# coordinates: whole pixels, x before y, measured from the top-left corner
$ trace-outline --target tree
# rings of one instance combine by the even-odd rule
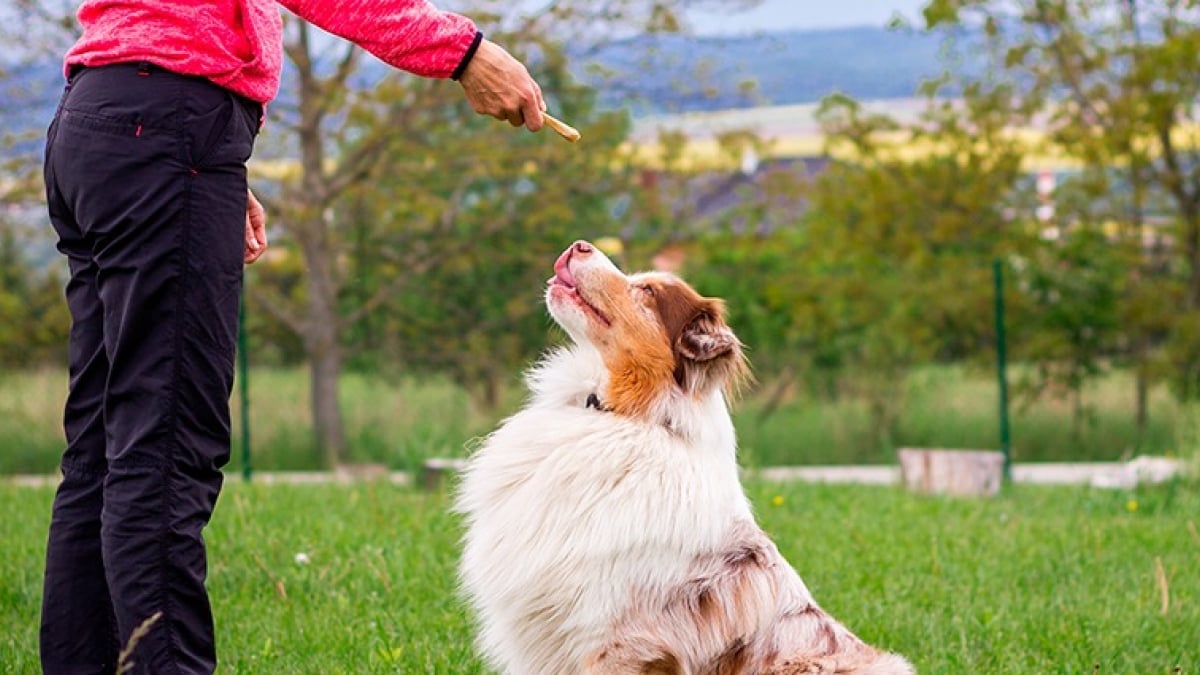
[[[983,26],[995,76],[1009,81],[1021,108],[1044,124],[1052,141],[1084,164],[1083,179],[1095,199],[1109,207],[1107,215],[1115,227],[1105,233],[1115,245],[1138,253],[1125,272],[1128,280],[1121,314],[1128,333],[1129,352],[1138,374],[1139,426],[1146,423],[1146,391],[1156,357],[1170,362],[1177,392],[1186,397],[1200,394],[1200,259],[1200,143],[1194,130],[1200,90],[1195,68],[1200,56],[1200,8],[1194,2],[1127,0],[1117,3],[1095,0],[1021,0],[1014,2],[967,0],[934,0],[924,12],[926,27],[955,29],[968,25]]]
[[[22,367],[49,361],[61,362],[70,321],[62,295],[62,276],[66,265],[42,263],[51,256],[53,232],[46,224],[40,158],[44,129],[49,120],[43,118],[43,111],[50,110],[63,89],[60,71],[41,68],[40,59],[47,53],[58,53],[79,33],[74,17],[74,3],[66,0],[13,0],[0,6],[0,35],[7,47],[0,61],[0,173],[0,365]]]
[[[1125,276],[1120,251],[1109,244],[1096,228],[1072,228],[1052,245],[1037,247],[1029,260],[1020,266],[1015,276],[1023,294],[1031,300],[1030,317],[1024,322],[1029,328],[1023,350],[1035,367],[1032,377],[1023,384],[1032,399],[1055,387],[1062,387],[1070,397],[1072,406],[1073,433],[1078,437],[1087,419],[1087,409],[1083,397],[1084,384],[1105,371],[1108,358],[1116,349],[1120,323],[1119,301]]]
[[[628,122],[622,114],[594,115],[586,92],[576,92],[565,83],[556,87],[558,110],[585,124],[586,151],[553,138],[517,135],[481,120],[463,120],[464,133],[445,132],[440,170],[416,182],[403,175],[382,176],[373,190],[359,195],[364,213],[376,213],[376,228],[367,237],[367,252],[389,251],[387,258],[375,255],[351,259],[372,286],[390,289],[376,322],[386,342],[384,352],[410,371],[446,373],[470,391],[484,408],[495,408],[503,381],[530,361],[545,345],[545,322],[540,295],[555,258],[573,239],[602,237],[612,227],[611,206],[622,185],[623,142]],[[408,262],[397,268],[396,256]]]
[[[338,398],[338,378],[346,359],[345,338],[371,324],[371,315],[399,299],[440,300],[419,284],[451,269],[494,272],[533,262],[503,249],[493,249],[486,265],[471,250],[481,242],[516,244],[503,233],[569,223],[577,211],[598,214],[603,197],[596,190],[607,182],[621,125],[591,115],[585,96],[570,85],[563,43],[579,51],[621,30],[677,30],[675,3],[623,0],[554,2],[524,17],[487,12],[500,3],[480,3],[472,14],[489,36],[526,58],[546,92],[549,105],[585,131],[585,142],[572,157],[558,139],[489,130],[466,109],[455,84],[378,73],[355,48],[316,37],[315,31],[301,21],[287,21],[285,50],[292,74],[274,111],[267,143],[277,143],[280,157],[295,157],[295,164],[262,189],[264,203],[283,232],[283,249],[293,250],[302,262],[305,283],[284,293],[269,282],[280,277],[269,263],[251,279],[253,309],[267,312],[298,336],[310,365],[315,432],[324,464],[334,464],[348,455]],[[503,317],[475,316],[462,305],[426,304],[455,326],[475,320],[472,344],[456,342],[462,357],[441,362],[461,379],[495,385],[496,374],[468,364],[471,356],[495,350],[511,321],[529,314],[525,308]],[[474,275],[483,286],[443,285],[448,291],[481,288],[513,295],[527,289],[495,286],[498,276]],[[510,363],[528,348],[507,347],[497,365]],[[372,269],[364,286],[349,274]],[[431,329],[433,324],[411,321],[405,327]],[[275,138],[273,128],[286,130],[286,137]]]
[[[1004,88],[969,87],[960,103],[931,97],[919,121],[904,127],[888,116],[867,114],[857,102],[837,95],[824,100],[819,113],[831,156],[839,159],[815,179],[809,191],[811,210],[803,222],[808,250],[796,254],[804,268],[797,282],[808,299],[796,321],[813,334],[812,343],[822,345],[824,363],[836,365],[868,401],[875,428],[883,445],[890,445],[904,397],[905,376],[911,366],[934,359],[957,359],[987,348],[992,339],[990,261],[1022,251],[1030,238],[1025,223],[1009,216],[1022,174],[1023,146],[1007,132],[1013,115]]]

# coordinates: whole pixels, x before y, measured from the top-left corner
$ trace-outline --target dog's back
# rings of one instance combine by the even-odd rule
[[[491,665],[506,673],[538,675],[561,673],[911,673],[905,660],[867,646],[817,607],[803,582],[755,523],[738,479],[735,436],[726,405],[726,390],[747,373],[740,345],[725,324],[721,303],[701,297],[675,277],[658,274],[625,276],[592,247],[578,242],[560,258],[546,298],[552,314],[576,344],[551,354],[530,374],[531,401],[499,427],[472,457],[461,481],[456,507],[467,520],[460,579],[479,621],[479,647]]]

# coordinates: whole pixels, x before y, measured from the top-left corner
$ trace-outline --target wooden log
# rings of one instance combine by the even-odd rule
[[[997,451],[932,449],[924,448],[905,448],[898,450],[902,479],[908,489],[920,492],[959,495],[994,495],[998,493],[1003,478],[1004,454]]]

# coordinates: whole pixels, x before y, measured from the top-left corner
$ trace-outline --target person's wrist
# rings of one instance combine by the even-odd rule
[[[466,72],[468,67],[477,53],[484,39],[482,31],[476,30],[475,36],[460,62],[449,78],[458,82]]]

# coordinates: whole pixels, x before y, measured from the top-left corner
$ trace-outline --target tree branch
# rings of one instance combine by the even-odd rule
[[[296,335],[302,338],[306,335],[304,322],[300,318],[284,309],[279,298],[270,293],[263,290],[258,285],[245,284],[244,288],[251,299],[260,304],[267,313],[284,325]]]

